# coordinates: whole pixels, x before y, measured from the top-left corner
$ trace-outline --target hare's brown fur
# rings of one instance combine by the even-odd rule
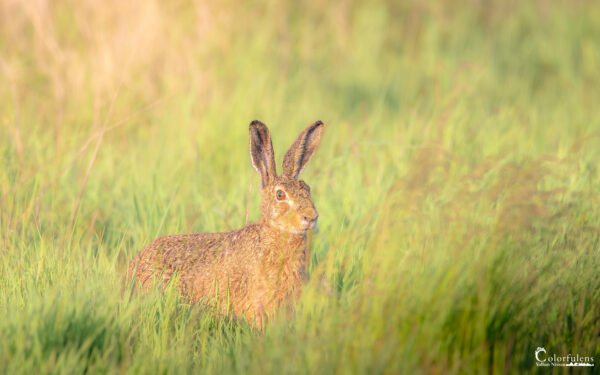
[[[307,236],[318,216],[310,196],[310,187],[297,177],[312,155],[320,139],[324,125],[319,120],[301,133],[285,156],[282,176],[277,176],[269,131],[265,125],[254,120],[250,126],[251,161],[261,176],[261,218],[258,222],[230,232],[189,234],[160,237],[138,254],[130,264],[129,275],[135,276],[136,284],[143,289],[148,289],[156,282],[163,286],[175,275],[180,292],[194,302],[201,301],[217,307],[223,312],[229,312],[261,326],[266,316],[273,313],[279,306],[297,297],[301,290],[306,269],[309,247]]]

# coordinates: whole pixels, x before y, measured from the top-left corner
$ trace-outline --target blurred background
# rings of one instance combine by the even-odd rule
[[[513,116],[522,136],[533,136],[534,126],[524,113],[544,106],[544,116],[552,117],[557,105],[570,106],[573,118],[567,123],[548,119],[546,140],[556,145],[571,126],[577,136],[585,130],[583,114],[594,104],[598,86],[598,12],[594,2],[514,1],[423,2],[419,1],[341,1],[333,5],[311,0],[303,3],[202,1],[145,2],[143,6],[131,1],[5,1],[1,3],[2,88],[3,122],[13,133],[24,133],[31,122],[42,123],[59,137],[65,131],[76,132],[95,124],[99,127],[127,123],[118,132],[158,126],[151,118],[167,113],[173,116],[170,106],[178,107],[179,121],[172,121],[173,128],[187,128],[195,138],[202,127],[229,127],[247,123],[249,117],[258,116],[277,127],[300,120],[300,126],[319,116],[341,127],[350,122],[357,133],[375,123],[402,126],[469,103],[463,110],[477,133],[480,128],[499,131],[489,123],[499,116]],[[193,116],[193,125],[184,117]]]
[[[139,1],[0,0],[0,305],[2,344],[0,348],[0,372],[259,372],[447,373],[535,371],[534,348],[544,344],[550,353],[600,356],[600,280],[594,272],[600,267],[600,105],[600,2],[590,0],[352,1]],[[248,123],[258,118],[270,126],[278,163],[298,133],[317,118],[328,124],[321,146],[304,173],[320,215],[320,233],[314,237],[310,282],[293,320],[275,319],[266,335],[255,335],[247,326],[202,313],[168,293],[130,299],[118,293],[128,261],[153,238],[161,234],[231,230],[258,218],[258,178],[248,158]]]

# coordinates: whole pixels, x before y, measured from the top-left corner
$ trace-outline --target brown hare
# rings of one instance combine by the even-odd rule
[[[309,185],[297,178],[316,150],[325,126],[320,120],[306,128],[294,142],[284,157],[282,176],[277,176],[270,133],[267,127],[258,120],[250,123],[250,154],[253,166],[261,176],[261,219],[257,222],[231,232],[186,234],[160,237],[136,256],[129,266],[129,276],[134,276],[136,285],[146,290],[157,280],[163,287],[174,275],[179,291],[192,302],[202,301],[238,318],[242,317],[261,328],[266,318],[280,306],[298,296],[303,284],[309,253],[307,235],[317,221],[318,213],[311,199]]]

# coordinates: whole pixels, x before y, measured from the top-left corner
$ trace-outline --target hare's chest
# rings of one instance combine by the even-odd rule
[[[296,293],[300,290],[305,274],[306,268],[305,255],[306,253],[304,244],[297,244],[292,247],[283,247],[265,252],[260,271],[261,286],[269,297],[269,299],[273,299],[277,300]]]

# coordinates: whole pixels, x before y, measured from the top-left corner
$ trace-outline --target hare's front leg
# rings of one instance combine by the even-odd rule
[[[248,323],[262,333],[264,330],[264,328],[267,321],[267,315],[265,309],[261,303],[256,303],[253,308],[248,310],[244,315],[244,317]]]

